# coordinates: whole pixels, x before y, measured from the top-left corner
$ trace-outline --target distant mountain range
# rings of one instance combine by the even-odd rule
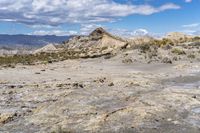
[[[14,35],[0,34],[0,48],[3,47],[13,48],[20,47],[35,48],[40,47],[46,45],[50,43],[62,43],[62,42],[67,40],[73,36],[63,36],[47,35],[42,36],[36,35]]]

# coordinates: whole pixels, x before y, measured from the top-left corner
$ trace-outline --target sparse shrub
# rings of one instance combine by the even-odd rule
[[[122,63],[126,64],[130,64],[133,63],[132,59],[125,59],[121,61],[123,62]]]
[[[178,61],[178,57],[174,56],[176,57],[173,57],[174,62],[175,61]]]
[[[162,47],[166,45],[172,45],[173,47],[174,43],[172,40],[164,38],[165,39],[160,40],[156,40],[156,39],[152,41],[151,40],[151,44],[159,47]]]
[[[170,45],[166,45],[162,47],[164,50],[169,50],[173,47]]]
[[[171,64],[172,64],[172,60],[170,58],[166,57],[164,59],[163,57],[162,63]]]
[[[165,38],[161,41],[162,45],[174,45],[174,43],[169,39]]]
[[[150,51],[150,45],[148,44],[143,44],[139,46],[139,48],[142,54],[143,53],[147,53],[145,52]]]
[[[57,131],[50,132],[53,133],[71,133],[73,132],[69,131],[63,129],[59,126],[57,130]]]
[[[109,48],[106,46],[104,46],[104,48],[103,46],[101,50],[103,51]]]
[[[193,59],[196,57],[194,54],[190,54],[186,57]]]
[[[191,40],[195,41],[199,41],[200,39],[200,37],[198,36],[195,37]]]
[[[174,48],[171,52],[178,55],[182,55],[186,54],[185,51],[177,48]]]

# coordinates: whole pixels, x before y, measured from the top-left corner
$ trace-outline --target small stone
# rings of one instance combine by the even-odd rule
[[[178,57],[173,57],[174,62],[175,61],[178,61]]]
[[[123,62],[122,63],[126,64],[130,64],[133,63],[132,59],[125,59],[121,61]]]
[[[72,86],[76,88],[83,88],[85,87],[81,84],[77,83],[73,83],[73,85]]]
[[[107,85],[110,86],[110,87],[115,85],[114,84],[112,81],[110,84]]]
[[[172,119],[170,118],[168,118],[167,121],[172,121]]]
[[[179,123],[179,121],[173,121],[173,124],[178,125]]]
[[[50,64],[54,62],[50,60],[47,62],[50,63]]]
[[[14,93],[13,91],[9,91],[8,94],[10,94],[10,95]]]
[[[5,124],[13,120],[16,115],[16,113],[12,114],[0,114],[0,124]]]
[[[16,87],[15,85],[11,85],[10,88],[12,88],[12,89]]]
[[[171,64],[172,64],[172,62],[170,58],[166,57],[164,59],[163,57],[162,63]]]
[[[85,87],[81,84],[79,84],[80,89],[81,88],[83,88]]]
[[[193,96],[191,97],[195,99],[198,97],[195,95]]]
[[[104,79],[99,79],[100,84],[101,83],[104,83]]]
[[[38,75],[42,73],[38,72],[34,73],[37,74],[38,74]]]
[[[57,84],[56,87],[60,87],[59,88],[64,86],[62,85],[64,84]]]

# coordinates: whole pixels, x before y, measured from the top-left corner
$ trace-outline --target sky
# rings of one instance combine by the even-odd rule
[[[200,0],[0,0],[0,34],[18,34],[41,35],[71,35],[82,34],[84,35],[88,34],[97,27],[102,27],[114,34],[125,36],[131,36],[143,34],[148,34],[156,36],[164,35],[169,32],[182,32],[195,35],[200,35]]]

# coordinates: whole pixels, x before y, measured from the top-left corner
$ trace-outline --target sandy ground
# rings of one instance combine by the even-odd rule
[[[156,63],[148,64],[136,62],[129,64],[124,64],[118,56],[110,59],[99,58],[97,59],[90,59],[70,60],[46,65],[26,66],[19,65],[15,68],[0,68],[0,133],[44,133],[62,130],[68,132],[113,132],[156,133],[200,133],[200,63],[196,62],[182,61],[171,64],[166,64]]]

